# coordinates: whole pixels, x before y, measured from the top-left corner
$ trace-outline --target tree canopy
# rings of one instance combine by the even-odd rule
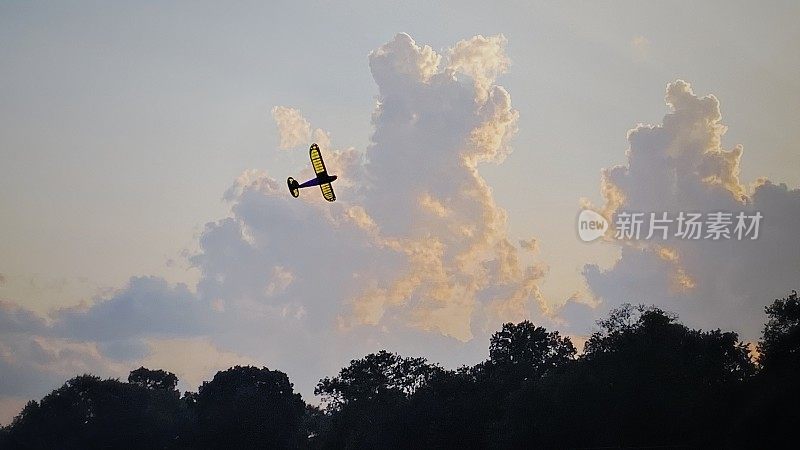
[[[283,371],[238,365],[219,372],[195,392],[178,393],[178,376],[164,370],[141,367],[130,372],[127,382],[85,374],[74,377],[39,401],[30,401],[10,425],[0,429],[0,448],[40,449],[145,448],[463,448],[698,447],[754,448],[782,446],[800,417],[800,385],[797,380],[800,363],[800,302],[795,291],[766,307],[767,320],[756,358],[733,331],[692,329],[680,323],[677,316],[653,306],[627,304],[608,312],[579,355],[570,338],[527,321],[505,324],[490,337],[486,361],[450,370],[418,357],[409,357],[382,350],[352,361],[335,375],[321,379],[314,392],[324,401],[321,406],[305,403]]]

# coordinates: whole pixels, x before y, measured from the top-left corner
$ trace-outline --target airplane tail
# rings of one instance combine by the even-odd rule
[[[296,198],[299,196],[299,184],[296,180],[291,177],[290,176],[287,180],[287,182],[288,188],[292,196]]]

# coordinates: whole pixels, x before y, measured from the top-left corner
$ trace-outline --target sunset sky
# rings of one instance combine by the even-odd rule
[[[688,326],[737,330],[745,341],[757,341],[764,320],[763,306],[799,286],[800,242],[795,233],[800,216],[800,78],[796,3],[714,2],[505,2],[502,6],[480,2],[339,3],[322,1],[213,3],[0,2],[0,423],[7,424],[28,399],[37,398],[84,371],[121,379],[140,365],[176,372],[185,391],[233,364],[253,364],[285,371],[308,402],[318,379],[334,374],[351,359],[383,348],[455,367],[485,359],[489,336],[504,322],[528,319],[582,341],[593,331],[593,321],[623,302],[654,304],[677,313]],[[598,211],[759,211],[765,218],[758,241],[686,241],[629,245],[610,239],[584,244],[576,234],[576,216],[588,204]],[[319,143],[330,173],[338,174],[336,203],[325,203],[316,190],[303,190],[298,200],[287,193],[285,178],[309,179],[308,145]]]

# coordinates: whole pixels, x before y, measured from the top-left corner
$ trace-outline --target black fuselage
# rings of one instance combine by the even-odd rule
[[[318,176],[299,185],[298,188],[302,188],[319,185],[335,181],[338,177],[335,175],[328,175],[327,173],[323,173],[318,175]]]

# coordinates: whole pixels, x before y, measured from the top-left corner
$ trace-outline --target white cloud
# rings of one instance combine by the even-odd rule
[[[433,76],[439,72],[441,57],[429,45],[418,46],[410,36],[404,33],[400,33],[395,36],[393,40],[383,45],[371,53],[370,60],[370,66],[374,77],[379,84],[383,81],[406,78],[416,82],[426,83]],[[380,61],[380,64],[373,66],[373,61]]]
[[[284,149],[290,149],[307,145],[312,134],[310,123],[300,114],[299,110],[290,107],[280,106],[275,106],[272,110],[272,115],[278,128],[280,141],[279,148]]]
[[[539,312],[537,291],[530,288],[531,276],[526,275],[506,234],[506,212],[496,205],[490,189],[477,170],[481,161],[500,161],[510,151],[508,141],[516,131],[517,114],[505,89],[492,83],[507,69],[508,59],[504,54],[505,37],[499,36],[486,38],[479,36],[459,42],[447,52],[445,61],[427,46],[419,46],[405,34],[399,34],[392,41],[370,55],[370,66],[379,89],[378,107],[373,115],[375,130],[372,144],[368,149],[363,204],[364,210],[380,231],[375,243],[404,257],[405,263],[392,270],[395,275],[377,277],[353,302],[353,315],[345,318],[355,323],[377,325],[386,321],[399,320],[426,330],[435,330],[464,341],[502,320],[519,320]]]
[[[510,150],[507,142],[516,130],[517,113],[511,106],[510,95],[493,81],[507,68],[503,37],[477,37],[457,43],[446,62],[428,46],[418,46],[408,35],[400,34],[370,55],[370,67],[379,89],[378,107],[373,115],[373,143],[364,154],[354,149],[339,150],[332,145],[329,133],[319,128],[313,134],[321,143],[329,171],[341,176],[334,186],[339,199],[334,205],[326,204],[313,189],[304,191],[298,201],[287,196],[283,186],[264,172],[246,171],[225,196],[232,204],[233,217],[209,225],[201,238],[201,252],[192,259],[204,274],[198,289],[201,299],[223,299],[227,312],[233,304],[267,315],[290,306],[308,311],[307,319],[325,330],[334,313],[343,329],[364,326],[428,329],[465,341],[504,320],[517,320],[540,313],[541,296],[534,284],[545,273],[541,266],[529,269],[522,267],[506,234],[506,213],[495,204],[490,189],[477,170],[481,161],[500,161]],[[280,267],[292,275],[291,283],[279,290],[270,267]],[[312,125],[297,113],[293,119],[310,131]],[[313,176],[309,168],[301,176]]]
[[[671,212],[673,218],[680,211],[714,212],[719,211],[761,213],[764,217],[758,239],[713,241],[672,239],[666,242],[639,242],[635,245],[615,243],[622,246],[621,257],[612,268],[602,269],[594,265],[586,266],[583,273],[594,296],[604,301],[602,311],[623,301],[653,303],[681,314],[685,322],[699,326],[730,328],[741,331],[746,339],[756,339],[765,320],[763,308],[775,298],[785,295],[800,277],[800,243],[795,232],[800,213],[800,192],[763,180],[751,188],[740,183],[740,172],[743,150],[740,145],[726,151],[720,142],[727,128],[722,124],[718,100],[712,95],[702,97],[695,95],[688,83],[680,80],[668,85],[665,100],[670,109],[660,126],[641,125],[630,131],[626,164],[603,171],[602,191],[605,199],[604,211],[610,216],[615,211]]]
[[[183,380],[192,384],[220,365],[247,361],[285,370],[307,396],[317,380],[357,355],[387,347],[455,364],[473,362],[485,351],[484,339],[463,343],[477,335],[484,337],[500,322],[544,314],[537,284],[546,270],[542,265],[523,267],[506,233],[506,213],[498,207],[477,168],[481,161],[501,161],[515,130],[516,115],[507,92],[492,82],[499,73],[497,64],[472,64],[469,77],[458,79],[468,64],[462,61],[459,71],[443,68],[440,56],[403,34],[370,55],[370,66],[378,84],[380,102],[373,116],[375,134],[368,152],[335,147],[328,132],[314,127],[294,109],[276,108],[273,114],[282,131],[282,147],[306,145],[309,138],[320,142],[330,171],[341,176],[335,186],[340,200],[330,205],[311,189],[296,199],[289,197],[284,185],[262,170],[246,170],[224,194],[231,207],[231,216],[208,224],[199,239],[199,251],[189,259],[202,272],[196,294],[183,285],[171,285],[156,277],[132,278],[129,285],[92,305],[56,311],[51,323],[23,309],[9,306],[0,320],[21,333],[0,335],[4,348],[30,347],[61,361],[60,378],[70,368],[117,376],[139,364],[166,365],[178,346],[185,345],[215,355],[210,361],[174,366]],[[4,392],[43,393],[63,381],[50,376],[24,377],[30,370],[42,374],[42,367],[17,367],[16,376],[0,384]],[[457,46],[463,54],[472,46],[493,41],[495,57],[505,41],[493,38],[464,41]],[[309,167],[301,176],[313,175]]]
[[[199,239],[199,251],[189,259],[202,275],[195,291],[154,277],[131,278],[129,285],[92,305],[61,310],[52,315],[52,324],[24,309],[8,304],[0,318],[6,330],[22,333],[0,336],[4,346],[58,344],[65,349],[48,355],[72,361],[65,367],[95,369],[102,374],[119,370],[119,364],[166,364],[181,344],[207,349],[218,361],[256,361],[287,371],[307,393],[317,380],[355,356],[386,346],[448,362],[463,363],[485,349],[484,339],[466,345],[474,336],[485,337],[503,321],[543,316],[547,312],[538,285],[547,268],[540,264],[524,266],[506,233],[506,213],[496,203],[478,168],[482,162],[500,162],[511,150],[508,143],[516,131],[517,116],[507,91],[494,82],[508,67],[504,36],[476,37],[459,42],[442,57],[428,46],[419,46],[407,34],[399,34],[369,55],[369,65],[378,88],[378,104],[374,113],[372,143],[366,151],[336,147],[327,131],[314,127],[296,109],[278,106],[271,111],[280,133],[280,148],[306,147],[312,138],[321,145],[329,171],[340,176],[334,186],[339,200],[330,205],[314,189],[304,190],[298,200],[290,197],[282,180],[286,176],[256,169],[244,171],[224,194],[231,207],[230,216],[207,224]],[[193,366],[188,363],[176,366],[180,376],[191,381],[207,375],[206,365]],[[48,386],[49,379],[30,383],[28,392]],[[309,165],[298,177],[314,176]]]
[[[496,36],[485,37],[480,35],[475,36],[470,39],[459,41],[449,52],[447,69],[463,73],[472,77],[475,84],[476,94],[479,100],[485,101],[496,78],[507,71],[511,63],[504,50],[507,40],[504,35],[500,34]]]
[[[742,326],[762,323],[761,306],[790,287],[778,284],[797,278],[797,242],[788,226],[798,218],[798,193],[764,181],[752,190],[738,180],[742,149],[723,150],[718,102],[712,97],[696,97],[685,82],[670,84],[667,100],[672,109],[660,126],[641,126],[630,133],[629,163],[605,171],[602,188],[607,212],[623,207],[667,211],[714,208],[760,210],[766,217],[761,239],[748,243],[623,247],[621,260],[609,270],[587,265],[585,275],[593,299],[571,299],[559,314],[548,307],[539,287],[548,270],[542,262],[524,263],[536,254],[536,239],[517,242],[507,236],[507,214],[496,202],[479,168],[486,162],[502,163],[519,119],[508,92],[495,81],[509,65],[503,36],[462,40],[442,56],[401,33],[369,55],[369,64],[378,89],[371,145],[365,150],[338,147],[326,130],[315,128],[296,110],[276,107],[273,114],[281,132],[281,147],[307,146],[311,138],[320,142],[329,172],[338,174],[336,203],[325,202],[315,188],[304,190],[298,200],[288,195],[284,175],[261,170],[246,170],[224,194],[230,206],[230,216],[208,223],[199,238],[199,251],[189,259],[202,275],[195,291],[154,277],[132,278],[128,286],[90,306],[59,311],[49,321],[10,303],[0,310],[0,369],[12,375],[0,380],[0,394],[7,396],[51,390],[73,369],[116,375],[144,364],[174,369],[190,387],[215,370],[234,363],[252,363],[286,371],[307,398],[319,378],[333,373],[351,358],[382,348],[423,356],[452,365],[477,362],[486,354],[486,337],[503,322],[531,319],[549,326],[562,325],[574,336],[586,335],[593,314],[623,301],[653,302],[714,325]],[[204,357],[175,360],[183,346]],[[28,355],[39,365],[19,365],[15,355]],[[298,177],[313,176],[309,165]],[[591,310],[602,299],[604,308]]]

